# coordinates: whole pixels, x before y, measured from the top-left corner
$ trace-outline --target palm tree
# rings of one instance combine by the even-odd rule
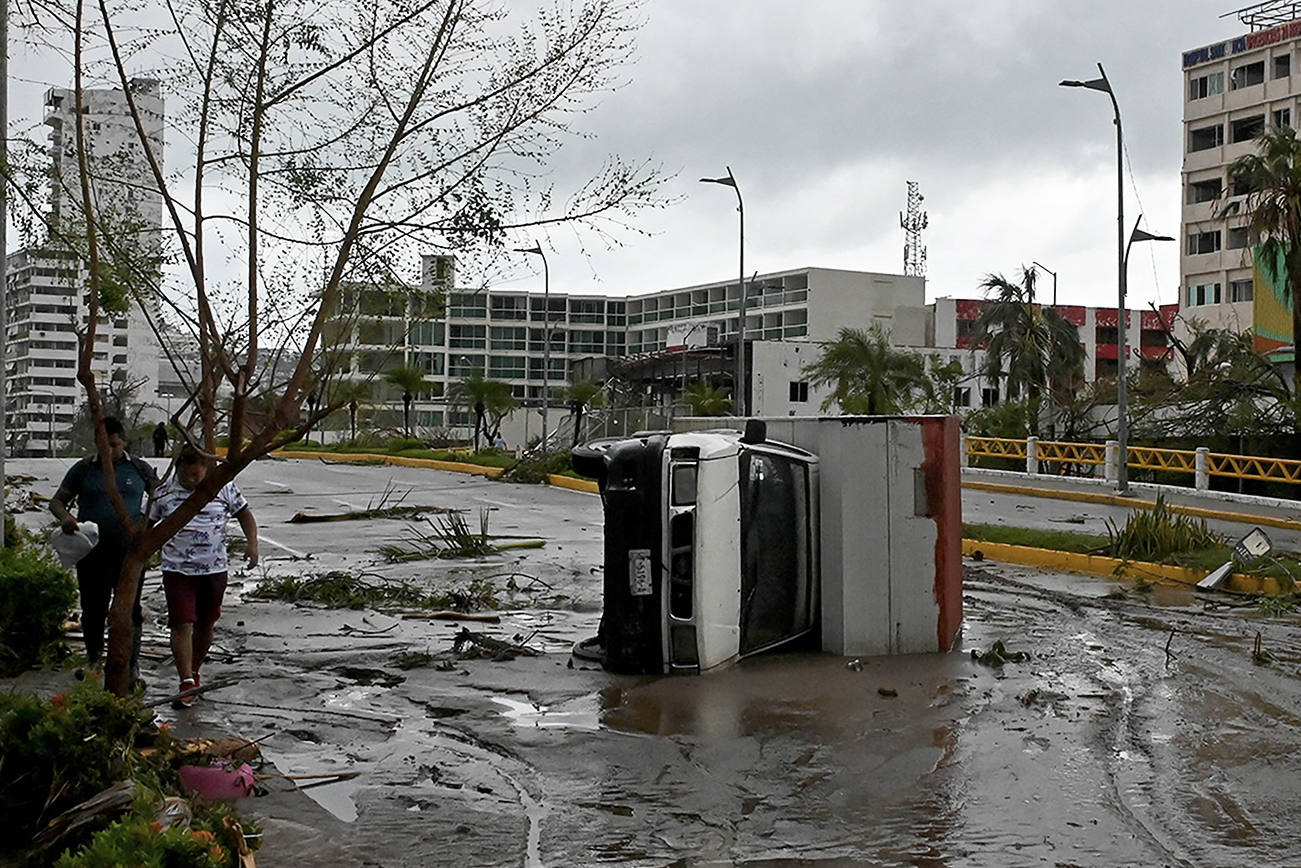
[[[404,408],[404,430],[407,437],[411,437],[410,412],[415,393],[427,388],[430,384],[427,378],[427,373],[424,369],[413,366],[403,366],[386,372],[383,377],[386,382],[402,390],[402,397]]]
[[[1020,284],[1015,284],[1000,274],[988,274],[980,285],[989,298],[973,325],[973,344],[986,348],[985,375],[997,385],[1005,378],[1007,396],[1015,400],[1025,393],[1036,432],[1039,428],[1041,396],[1047,390],[1051,399],[1054,391],[1070,390],[1079,380],[1085,355],[1075,326],[1062,318],[1054,309],[1042,307],[1035,302],[1035,271],[1022,266]]]
[[[898,350],[891,346],[886,332],[880,326],[874,325],[868,329],[841,328],[835,341],[822,343],[822,355],[803,370],[814,386],[832,386],[832,393],[820,406],[824,412],[834,403],[840,406],[842,413],[874,415],[899,413],[910,404],[915,391],[924,388],[925,372],[923,360],[914,354]]]
[[[450,384],[448,398],[452,406],[473,411],[475,415],[474,442],[475,451],[478,451],[481,435],[489,427],[487,423],[490,418],[499,431],[501,421],[519,404],[511,393],[510,385],[501,381],[487,379],[476,373]]]
[[[602,388],[600,384],[592,380],[585,380],[573,384],[565,390],[564,400],[569,405],[573,431],[571,449],[577,447],[581,434],[583,418],[588,406],[597,402],[601,394]]]
[[[683,400],[690,408],[692,416],[722,416],[731,410],[732,403],[725,388],[711,385],[707,380],[696,380],[687,385],[683,393]]]
[[[336,382],[327,392],[327,402],[330,407],[346,407],[349,413],[350,433],[350,439],[356,441],[356,420],[360,402],[369,398],[371,389],[371,382],[367,380],[356,380],[344,379]]]
[[[1248,190],[1245,206],[1249,214],[1248,227],[1261,239],[1254,259],[1275,285],[1281,286],[1283,303],[1290,304],[1294,353],[1296,344],[1301,337],[1301,300],[1297,296],[1297,289],[1301,284],[1301,140],[1294,129],[1286,127],[1271,127],[1257,141],[1257,153],[1243,155],[1229,164],[1227,172],[1230,185]],[[1301,362],[1294,366],[1293,396],[1301,396]],[[1237,203],[1231,203],[1225,211],[1233,210]]]
[[[519,402],[515,398],[509,384],[501,381],[488,380],[489,389],[484,401],[484,410],[487,422],[485,432],[491,427],[491,434],[494,440],[500,433],[501,425],[504,419],[519,406]]]

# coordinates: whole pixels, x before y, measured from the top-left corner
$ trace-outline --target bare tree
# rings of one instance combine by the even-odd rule
[[[47,223],[51,243],[77,251],[89,289],[89,311],[77,370],[95,423],[98,454],[109,455],[92,358],[101,306],[117,286],[148,321],[191,395],[171,421],[196,446],[214,456],[223,433],[229,438],[225,457],[183,505],[158,525],[134,532],[111,614],[106,684],[119,695],[127,690],[131,602],[144,562],[220,489],[259,456],[299,438],[312,424],[350,400],[322,343],[344,286],[388,280],[413,268],[421,251],[451,252],[488,270],[516,231],[580,225],[599,241],[625,229],[639,209],[661,205],[659,169],[610,157],[573,191],[556,191],[545,181],[550,163],[594,98],[618,85],[619,70],[631,56],[637,23],[632,5],[618,0],[586,0],[541,11],[536,20],[516,25],[507,4],[445,0],[65,0],[35,22],[47,42],[65,47],[75,72],[74,172],[54,180],[66,211]],[[161,198],[162,232],[156,238],[120,232],[98,187],[109,182],[89,144],[86,94],[107,83],[123,92],[151,190]],[[167,160],[141,94],[156,81],[168,99]],[[127,515],[105,459],[105,474],[114,508]],[[324,397],[304,414],[308,392]],[[28,196],[29,210],[50,209]]]

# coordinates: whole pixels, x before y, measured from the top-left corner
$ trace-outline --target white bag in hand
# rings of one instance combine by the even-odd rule
[[[79,522],[79,530],[70,534],[66,533],[60,528],[56,528],[50,538],[50,543],[57,555],[61,564],[66,568],[71,568],[93,549],[99,539],[97,525],[93,522]]]

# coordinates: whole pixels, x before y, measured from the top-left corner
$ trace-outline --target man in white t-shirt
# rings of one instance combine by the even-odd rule
[[[179,706],[188,707],[197,699],[197,694],[183,695],[200,686],[200,667],[206,658],[228,580],[227,523],[232,515],[239,523],[246,540],[246,558],[249,567],[256,566],[258,559],[257,525],[251,510],[234,481],[226,484],[210,502],[162,547],[162,568],[171,634],[171,647],[180,680]],[[175,511],[207,475],[209,460],[187,444],[178,455],[175,476],[158,488],[149,518],[156,523]]]

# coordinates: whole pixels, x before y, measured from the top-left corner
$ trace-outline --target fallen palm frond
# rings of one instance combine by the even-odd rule
[[[479,532],[471,531],[464,517],[458,512],[450,512],[436,521],[427,520],[431,529],[427,531],[415,527],[409,530],[411,538],[406,545],[388,544],[379,547],[377,551],[392,563],[396,563],[437,558],[467,558],[482,557],[510,549],[539,548],[545,545],[544,540],[527,540],[505,543],[492,543],[493,538],[488,532],[488,510],[481,508]]]
[[[297,603],[315,603],[330,608],[370,608],[452,610],[490,609],[496,607],[496,590],[492,583],[479,579],[472,580],[467,586],[429,592],[410,582],[368,574],[371,579],[337,570],[313,576],[280,578],[261,582],[250,594],[251,598]]]
[[[273,599],[291,603],[314,602],[330,608],[347,608],[358,609],[385,604],[393,604],[419,608],[427,596],[423,590],[405,581],[392,581],[385,579],[369,582],[357,575],[338,570],[304,578],[288,577],[261,582],[249,595],[261,599]]]
[[[313,513],[297,512],[289,519],[289,523],[313,523],[384,518],[403,518],[430,513],[452,513],[456,511],[452,508],[428,506],[391,506],[381,508],[358,510],[351,510],[340,513]]]

